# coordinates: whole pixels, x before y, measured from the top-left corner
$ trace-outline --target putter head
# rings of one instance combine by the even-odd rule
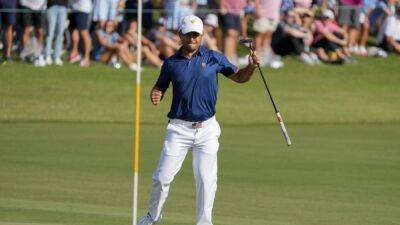
[[[253,40],[250,38],[244,38],[238,41],[242,44],[251,43],[252,43]]]
[[[250,38],[245,38],[240,40],[239,39],[239,43],[244,45],[250,48],[254,47],[253,46],[252,44],[253,42],[254,41]]]

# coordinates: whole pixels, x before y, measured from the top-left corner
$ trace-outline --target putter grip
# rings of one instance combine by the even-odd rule
[[[276,115],[281,128],[283,134],[288,146],[292,145],[291,144],[291,141],[288,133],[286,129],[282,118],[279,112],[277,112]]]

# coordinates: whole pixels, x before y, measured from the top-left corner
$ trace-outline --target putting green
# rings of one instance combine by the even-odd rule
[[[214,214],[215,224],[296,225],[322,224],[331,225],[344,224],[357,225],[396,224],[400,219],[400,154],[399,125],[292,125],[288,127],[293,139],[294,146],[287,148],[277,126],[231,126],[222,124],[223,130],[219,155],[219,185]],[[1,123],[0,150],[0,224],[28,223],[48,225],[53,224],[130,224],[132,182],[130,170],[131,156],[130,150],[132,129],[129,124],[93,123]],[[185,224],[194,224],[194,182],[191,169],[191,158],[189,154],[187,160],[172,186],[171,193],[165,208],[163,225]],[[164,130],[164,125],[144,125],[142,136],[142,158],[141,162],[139,211],[142,215],[146,209],[152,172],[156,166]]]

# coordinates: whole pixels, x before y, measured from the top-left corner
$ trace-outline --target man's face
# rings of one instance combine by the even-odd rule
[[[179,36],[181,40],[183,46],[186,50],[191,51],[196,51],[200,46],[202,39],[203,35],[196,32],[190,32],[186,34],[179,33]]]

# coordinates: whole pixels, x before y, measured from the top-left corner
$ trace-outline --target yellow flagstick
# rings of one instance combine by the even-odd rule
[[[142,42],[141,44],[142,36],[142,0],[138,0],[138,21],[137,19],[138,26],[138,30],[137,35],[138,33],[137,60],[136,86],[135,110],[134,133],[134,155],[133,164],[134,182],[133,199],[133,203],[132,212],[133,210],[132,219],[132,224],[135,225],[137,224],[137,213],[138,191],[138,185],[139,163],[139,139],[140,123],[141,89],[141,54]]]

